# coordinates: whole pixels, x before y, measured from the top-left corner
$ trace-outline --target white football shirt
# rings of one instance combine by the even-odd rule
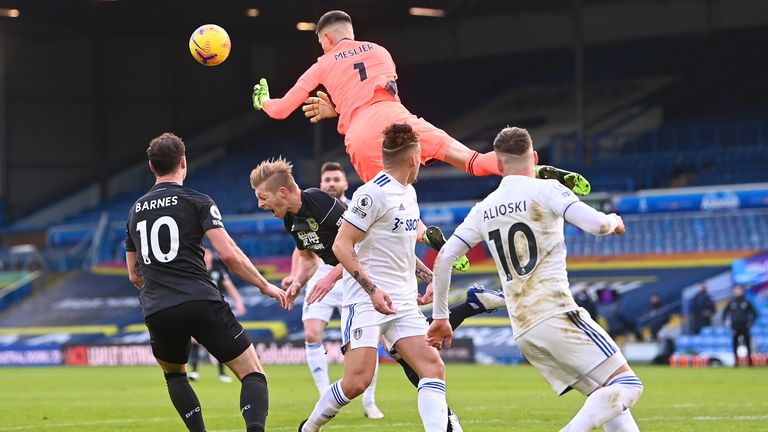
[[[482,201],[474,206],[464,221],[455,231],[453,235],[471,247],[482,241],[486,242],[496,263],[502,284],[515,338],[546,318],[578,308],[571,295],[567,278],[563,215],[568,207],[580,201],[572,192],[555,180],[543,180],[522,176],[505,176],[497,189]]]
[[[420,214],[415,190],[411,185],[405,186],[386,173],[380,172],[373,179],[357,189],[346,212],[342,216],[344,220],[366,233],[362,240],[356,244],[355,249],[359,260],[365,272],[378,288],[385,290],[391,297],[395,306],[404,305],[415,306],[417,293],[415,246]],[[344,290],[343,305],[362,302],[370,302],[370,297],[345,269],[341,282]]]

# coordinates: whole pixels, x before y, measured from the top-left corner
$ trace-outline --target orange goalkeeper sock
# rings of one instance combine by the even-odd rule
[[[475,151],[469,159],[465,163],[465,172],[476,176],[497,175],[501,176],[502,175],[499,169],[496,155],[494,151],[481,154]]]

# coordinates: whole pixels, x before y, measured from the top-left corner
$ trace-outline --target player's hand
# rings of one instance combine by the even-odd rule
[[[311,291],[305,300],[306,304],[311,304],[317,301],[322,301],[325,296],[334,288],[336,282],[329,274],[319,280],[311,290]]]
[[[617,226],[613,232],[612,234],[617,235],[623,235],[625,232],[625,227],[624,223],[622,219],[618,214],[612,213],[611,216],[614,217],[617,221]]]
[[[290,285],[285,291],[286,297],[290,303],[288,309],[290,311],[293,307],[294,303],[300,292],[302,287],[296,279]]]
[[[288,298],[285,291],[270,283],[267,283],[266,287],[260,290],[262,293],[268,296],[276,299],[284,309],[290,309],[292,306],[292,302]]]
[[[443,342],[446,348],[451,348],[453,331],[448,319],[434,319],[431,324],[427,332],[425,340],[427,344],[434,347],[439,350],[441,349]]]
[[[417,297],[417,303],[420,305],[424,305],[429,304],[433,302],[433,286],[431,282],[427,287],[424,295],[423,296],[419,294]]]
[[[334,106],[329,97],[325,92],[319,91],[317,93],[317,97],[310,97],[306,99],[302,108],[304,114],[312,123],[316,123],[324,119],[333,118],[338,116]]]
[[[253,103],[253,107],[257,110],[262,110],[264,106],[264,101],[270,98],[268,86],[267,82],[265,78],[261,78],[259,83],[255,84],[253,90],[252,99]]]
[[[373,305],[376,310],[381,313],[385,315],[395,314],[396,311],[391,298],[388,293],[381,289],[377,288],[374,294],[370,296]]]
[[[293,282],[295,278],[291,275],[289,275],[282,279],[281,283],[281,287],[285,290],[287,290]]]

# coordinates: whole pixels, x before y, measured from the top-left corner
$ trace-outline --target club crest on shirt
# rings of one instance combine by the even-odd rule
[[[319,227],[318,223],[317,222],[314,218],[307,218],[306,220],[309,226],[312,231],[317,231]]]
[[[354,330],[353,335],[355,339],[355,340],[359,340],[362,336],[363,330],[360,328]]]

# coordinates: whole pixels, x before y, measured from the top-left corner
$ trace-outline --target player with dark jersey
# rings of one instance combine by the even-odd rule
[[[337,162],[326,162],[321,169],[320,189],[314,188],[303,190],[296,189],[288,193],[289,208],[283,219],[285,227],[295,240],[297,247],[292,256],[291,273],[281,282],[284,289],[290,288],[296,277],[301,271],[299,259],[320,261],[306,284],[306,295],[309,296],[316,287],[333,287],[340,275],[341,269],[331,249],[339,224],[341,216],[347,208],[344,195],[348,185],[343,169]],[[322,300],[311,303],[304,301],[302,309],[302,320],[304,332],[307,365],[316,387],[321,395],[330,386],[328,359],[323,340],[325,330],[335,311],[341,313],[343,290],[339,288],[330,290]],[[377,376],[375,374],[371,384],[363,394],[363,416],[375,420],[385,417],[375,402]]]
[[[237,289],[231,279],[224,265],[219,262],[214,262],[214,254],[212,250],[206,247],[204,250],[204,261],[210,277],[222,296],[226,294],[233,302],[235,316],[242,316],[245,312],[245,306],[241,297]],[[197,381],[200,377],[198,369],[202,347],[193,337],[192,342],[192,349],[190,354],[189,363],[192,369],[188,374],[188,378],[192,381]],[[218,372],[218,381],[225,383],[232,383],[232,378],[226,374],[224,364],[213,359],[212,362],[217,364]]]
[[[332,250],[346,205],[321,190],[314,188],[301,191],[292,176],[292,164],[281,158],[261,162],[251,173],[250,179],[261,209],[272,212],[275,217],[283,219],[287,230],[291,233],[300,252],[297,271],[292,271],[295,277],[286,291],[289,299],[294,300],[317,268],[318,263],[312,252],[321,258],[324,262],[336,266],[325,276],[332,283],[326,284],[320,283],[310,291],[304,301],[310,303],[321,301],[325,295],[333,289],[334,283],[342,277],[342,267]],[[417,259],[416,276],[425,282],[431,282],[431,271]],[[449,410],[448,432],[458,432],[462,430],[457,416]],[[414,386],[418,384],[418,374],[399,356],[396,360],[402,365],[409,379],[413,382],[413,376],[417,377]],[[420,296],[418,300],[421,305],[430,301]],[[431,288],[427,295],[431,296]]]
[[[193,337],[221,362],[226,364],[242,383],[240,407],[248,432],[261,432],[265,430],[268,402],[266,377],[255,350],[243,328],[237,321],[208,274],[203,258],[202,237],[206,236],[230,270],[247,282],[257,286],[265,294],[278,300],[283,307],[287,307],[286,294],[263,277],[227,234],[219,210],[210,197],[182,186],[187,172],[184,143],[176,135],[165,133],[152,140],[147,150],[150,168],[156,177],[156,184],[132,206],[128,217],[126,241],[126,261],[131,282],[140,290],[139,298],[150,335],[153,353],[164,372],[171,400],[189,431],[205,431],[200,403],[187,378],[186,367]]]
[[[308,250],[315,253],[326,263],[332,265],[339,264],[331,249],[338,227],[338,220],[347,208],[346,204],[317,188],[309,188],[301,192],[301,208],[295,213],[287,213],[283,219],[285,227],[294,239],[299,250]],[[322,219],[317,220],[315,215],[323,215]]]

